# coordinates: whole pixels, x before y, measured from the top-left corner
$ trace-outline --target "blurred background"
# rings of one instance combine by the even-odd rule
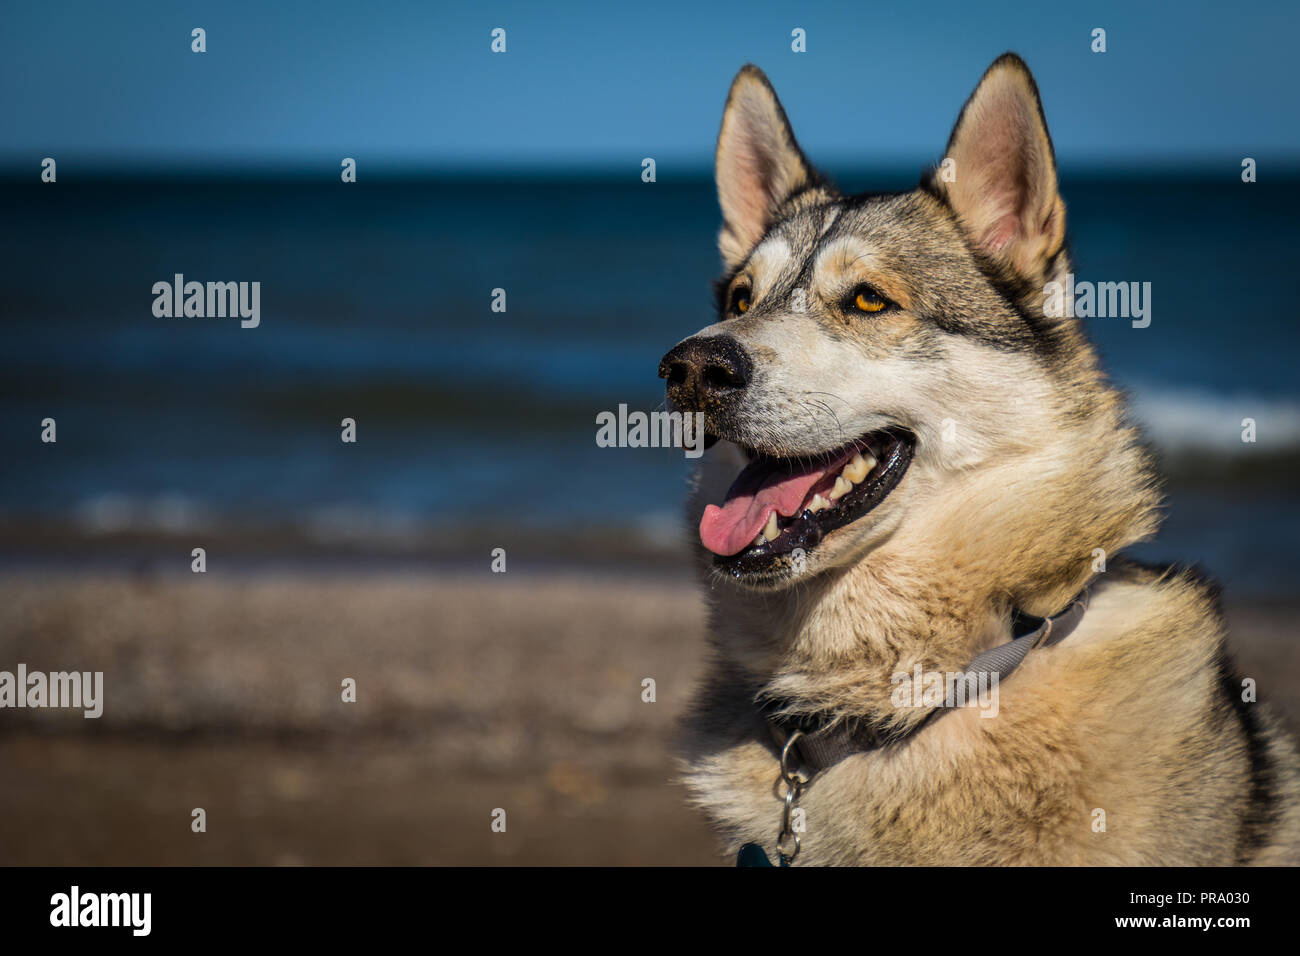
[[[709,837],[671,781],[670,730],[702,665],[703,612],[689,575],[679,507],[690,467],[678,452],[596,447],[597,412],[659,407],[658,359],[671,344],[712,320],[709,282],[718,272],[711,152],[729,79],[748,60],[768,71],[808,155],[846,191],[910,188],[940,154],[960,106],[991,59],[1012,48],[1034,69],[1055,140],[1079,280],[1151,282],[1151,326],[1094,318],[1088,328],[1161,458],[1169,487],[1165,530],[1139,556],[1196,562],[1223,582],[1241,664],[1296,727],[1300,661],[1295,622],[1300,426],[1293,277],[1300,258],[1300,136],[1295,103],[1295,6],[1091,4],[1085,15],[1023,3],[879,11],[848,3],[536,7],[516,5],[170,3],[115,9],[76,2],[5,10],[0,79],[9,111],[0,139],[5,215],[0,272],[0,670],[104,670],[107,702],[98,722],[60,711],[0,711],[0,863],[714,863]],[[237,319],[154,317],[152,286],[179,273],[198,281],[261,281],[261,326],[242,330]],[[208,833],[190,833],[191,808],[208,810]],[[190,573],[192,548],[207,549],[207,574]],[[340,703],[342,678],[358,680],[357,703]],[[57,444],[40,442],[42,419],[57,420]],[[340,182],[342,158],[356,159],[357,182]],[[491,573],[492,549],[506,549],[507,573]],[[496,807],[509,814],[505,835],[488,828]],[[57,182],[40,181],[43,158],[57,160]],[[807,31],[807,53],[791,52],[793,28]],[[356,444],[339,441],[346,417],[357,421]],[[206,30],[206,53],[191,52],[192,28]],[[494,27],[506,30],[506,53],[490,52]],[[1244,158],[1257,161],[1258,182],[1241,182]],[[491,311],[494,288],[507,290],[507,312]],[[1256,420],[1257,442],[1242,442],[1242,419]],[[655,703],[641,701],[644,677],[657,681]],[[1096,27],[1106,29],[1106,53],[1091,52]],[[656,182],[641,181],[645,157],[656,160]]]

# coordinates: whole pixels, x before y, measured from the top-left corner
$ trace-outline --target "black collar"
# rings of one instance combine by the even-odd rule
[[[823,713],[802,714],[785,712],[793,701],[762,697],[758,714],[781,750],[797,730],[800,734],[790,746],[791,754],[803,768],[815,775],[854,754],[871,750],[906,739],[931,721],[944,708],[936,707],[908,730],[893,734],[883,734],[868,720],[837,720],[831,715]],[[1051,646],[1065,639],[1078,626],[1088,606],[1091,590],[1086,586],[1061,612],[1046,619],[1013,611],[1012,640],[982,653],[972,660],[965,670],[968,684],[967,700],[974,700],[977,676],[982,674],[990,682],[994,674],[999,684],[1008,677],[1034,648]]]

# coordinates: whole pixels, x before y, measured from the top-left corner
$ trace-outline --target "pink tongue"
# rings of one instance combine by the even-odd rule
[[[751,544],[773,511],[787,517],[794,516],[814,485],[829,473],[833,466],[802,472],[791,473],[761,465],[751,465],[738,476],[721,507],[711,504],[706,507],[700,525],[700,539],[708,550],[718,555],[729,556],[740,552]]]

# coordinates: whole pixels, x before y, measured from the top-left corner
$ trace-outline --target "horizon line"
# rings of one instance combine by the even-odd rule
[[[294,160],[252,161],[222,159],[206,162],[189,159],[147,163],[138,161],[96,158],[84,163],[64,160],[57,172],[76,171],[64,182],[165,180],[184,181],[208,180],[338,182],[341,166],[329,161]],[[606,181],[640,181],[640,163],[431,162],[377,161],[358,166],[357,181],[406,181],[416,179],[535,181],[580,179]],[[1057,163],[1060,180],[1119,179],[1156,179],[1239,182],[1241,170],[1239,159],[1230,164],[1200,156],[1192,161],[1161,160]],[[919,178],[932,164],[885,161],[822,165],[831,180],[867,175]],[[670,160],[656,163],[657,182],[713,180],[712,162],[689,161],[681,164]],[[0,180],[10,184],[41,181],[41,159],[19,161],[9,156],[0,160]],[[1266,166],[1260,181],[1300,179],[1300,157]]]

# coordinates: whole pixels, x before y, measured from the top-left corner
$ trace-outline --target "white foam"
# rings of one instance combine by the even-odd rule
[[[147,497],[135,497],[113,492],[98,495],[80,502],[76,509],[75,520],[84,528],[92,533],[105,534],[134,530],[146,530],[170,533],[189,532],[208,526],[211,516],[199,502],[178,493],[170,493]]]
[[[1200,390],[1137,386],[1131,389],[1133,418],[1142,425],[1149,439],[1165,452],[1184,452],[1194,450],[1210,450],[1220,454],[1241,454],[1283,451],[1300,446],[1300,402],[1243,393],[1232,394],[1212,393]],[[1255,444],[1243,441],[1246,418],[1255,422]]]

